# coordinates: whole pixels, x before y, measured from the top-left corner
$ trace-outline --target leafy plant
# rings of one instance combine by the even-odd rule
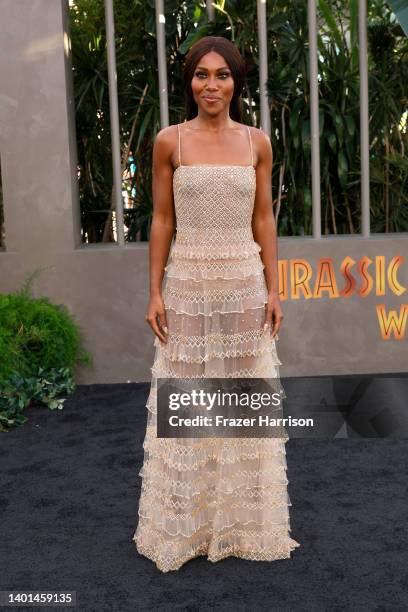
[[[322,217],[322,234],[351,234],[360,232],[360,177],[358,27],[358,0],[319,0],[317,13]],[[312,229],[310,152],[309,59],[307,5],[303,0],[270,0],[267,11],[268,81],[274,162],[272,181],[280,235],[309,235]],[[372,0],[367,6],[369,86],[371,209],[372,231],[408,231],[406,183],[408,176],[404,155],[407,144],[408,41],[388,5],[382,0]],[[76,0],[71,9],[71,22],[77,125],[80,197],[84,242],[112,241],[112,180],[105,22],[103,3],[98,0]],[[137,170],[128,188],[136,188],[131,208],[125,208],[126,241],[148,240],[152,212],[151,189],[152,143],[160,127],[154,0],[114,0],[118,89],[122,148],[122,170],[127,169],[127,154],[130,149],[137,162]],[[204,1],[165,1],[167,74],[170,124],[183,121],[182,60],[193,43],[204,35],[228,36],[237,45],[247,64],[247,76],[244,92],[244,123],[259,125],[258,43],[256,3],[233,0],[215,2],[215,21],[208,22]]]
[[[51,409],[61,408],[63,401],[59,395],[73,392],[74,387],[74,369],[77,363],[92,364],[92,355],[84,348],[82,337],[73,316],[64,305],[51,304],[47,297],[33,298],[31,294],[31,284],[36,271],[24,284],[20,290],[14,293],[0,295],[0,428],[15,425],[26,420],[22,413],[32,402],[42,403]]]
[[[22,413],[31,405],[44,405],[51,410],[62,409],[67,395],[72,393],[75,388],[75,383],[71,372],[69,368],[52,369],[48,371],[40,367],[36,375],[29,377],[23,377],[17,371],[13,371],[0,392],[0,431],[5,431],[9,428],[24,423],[28,418]]]

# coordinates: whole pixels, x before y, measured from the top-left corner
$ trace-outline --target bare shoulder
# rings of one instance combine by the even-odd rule
[[[155,139],[155,143],[161,148],[171,147],[174,146],[175,140],[177,137],[177,125],[171,125],[161,129],[156,135]]]
[[[176,149],[178,136],[177,124],[162,128],[156,135],[154,142],[154,156],[161,159],[161,160],[171,164],[173,155]]]
[[[253,126],[249,126],[254,152],[256,159],[256,166],[261,162],[270,162],[272,158],[272,150],[271,141],[268,135],[261,129],[257,128]]]
[[[261,129],[253,126],[249,126],[250,132],[251,130],[251,135],[252,139],[258,150],[262,151],[263,150],[265,151],[271,148],[271,142],[269,136]]]

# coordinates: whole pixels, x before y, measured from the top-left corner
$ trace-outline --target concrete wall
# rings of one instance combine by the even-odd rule
[[[60,0],[2,0],[2,18],[0,22],[0,148],[5,206],[6,249],[0,253],[0,292],[15,291],[36,268],[45,268],[34,284],[34,296],[47,295],[54,303],[65,303],[75,316],[94,359],[94,368],[78,367],[77,383],[104,383],[148,381],[154,353],[152,332],[144,319],[148,301],[148,244],[135,244],[120,248],[114,245],[80,245],[78,196],[75,175],[76,158],[71,75],[67,29],[67,2]],[[313,294],[320,261],[329,260],[321,266],[322,282],[327,282],[326,272],[331,262],[339,291],[346,283],[341,273],[341,264],[348,256],[357,262],[352,269],[359,288],[364,285],[364,275],[358,274],[358,262],[365,257],[374,260],[367,272],[378,282],[365,298],[357,294],[335,297],[324,291],[321,297],[283,296],[282,305],[285,317],[278,344],[282,376],[295,376],[408,371],[408,234],[376,235],[369,239],[354,237],[322,238],[280,238],[279,255],[282,275],[280,286],[285,292],[287,278],[311,265],[312,278],[309,285]],[[382,334],[380,321],[391,309],[400,317],[400,338],[392,333],[386,338],[386,325]],[[388,276],[382,273],[382,265],[390,268]],[[385,290],[382,296],[381,278],[385,280]],[[376,307],[382,304],[385,310],[377,312]],[[283,274],[288,265],[288,275]]]

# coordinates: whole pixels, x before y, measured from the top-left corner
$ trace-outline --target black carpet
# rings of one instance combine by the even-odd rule
[[[248,561],[232,557],[213,564],[203,557],[190,560],[177,572],[161,573],[151,561],[138,554],[132,539],[136,525],[140,483],[138,472],[142,464],[148,384],[80,386],[66,402],[63,410],[52,412],[44,408],[30,408],[26,413],[29,419],[24,425],[0,436],[1,484],[0,502],[1,518],[1,590],[76,591],[77,605],[73,609],[83,612],[157,610],[318,611],[404,611],[408,609],[407,464],[408,441],[403,439],[345,439],[327,440],[291,439],[286,446],[287,454],[292,535],[301,545],[289,559],[270,562]],[[289,391],[291,382],[284,379],[285,390]]]

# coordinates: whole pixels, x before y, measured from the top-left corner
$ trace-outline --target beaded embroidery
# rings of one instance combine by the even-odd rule
[[[133,537],[138,551],[155,562],[158,569],[164,572],[177,570],[190,559],[203,554],[213,563],[231,555],[250,560],[270,560],[288,558],[299,543],[290,536],[288,483],[285,447],[288,438],[187,438],[183,439],[157,438],[157,377],[206,378],[272,378],[283,399],[286,395],[279,379],[279,361],[274,340],[263,329],[265,306],[268,297],[259,245],[254,239],[251,226],[256,190],[256,174],[254,166],[251,133],[247,127],[251,157],[251,166],[198,164],[189,166],[181,164],[181,131],[179,125],[179,164],[172,176],[177,232],[165,270],[163,293],[168,331],[168,342],[163,346],[156,336],[151,388],[147,402],[147,425],[144,443],[144,462],[139,474],[142,480],[138,525]]]

